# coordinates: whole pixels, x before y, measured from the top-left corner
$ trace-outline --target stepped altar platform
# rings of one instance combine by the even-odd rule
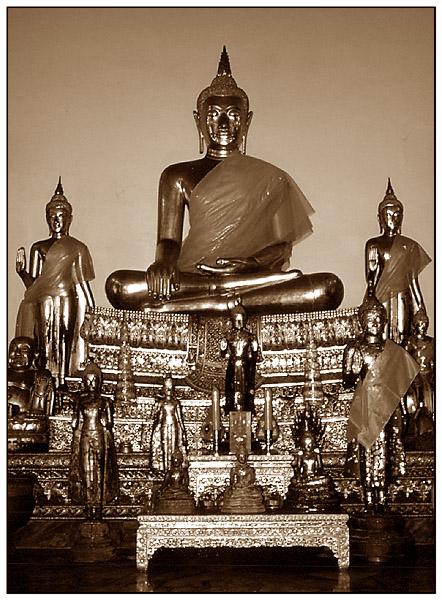
[[[162,478],[148,469],[154,406],[166,372],[173,375],[177,397],[181,404],[188,441],[189,469],[192,490],[198,498],[210,487],[224,485],[233,457],[222,453],[217,461],[212,454],[212,443],[202,436],[202,427],[211,410],[211,391],[214,384],[220,388],[222,409],[226,360],[220,355],[220,340],[230,325],[230,319],[124,311],[97,307],[88,311],[82,329],[88,358],[98,363],[104,375],[103,393],[113,399],[119,374],[118,361],[121,349],[121,327],[124,319],[127,323],[136,396],[132,401],[114,403],[114,438],[117,451],[120,482],[120,498],[103,508],[103,517],[111,521],[135,525],[146,501],[148,490],[160,486]],[[325,428],[321,451],[325,470],[333,479],[340,496],[342,509],[351,514],[362,509],[362,491],[358,481],[344,476],[347,419],[353,392],[342,387],[342,358],[346,344],[360,335],[356,308],[331,311],[250,317],[248,327],[257,334],[259,345],[255,398],[256,414],[252,420],[252,435],[256,431],[264,410],[264,391],[271,388],[273,396],[273,414],[279,426],[279,435],[272,445],[272,455],[268,457],[255,448],[250,457],[261,485],[285,494],[292,472],[290,465],[295,449],[292,431],[296,411],[304,406],[303,389],[307,359],[309,329],[312,334],[324,395],[316,408]],[[57,523],[73,523],[84,517],[83,507],[72,504],[68,496],[67,484],[72,436],[72,401],[67,397],[50,418],[50,450],[46,453],[30,454],[8,453],[8,474],[35,474],[38,481],[35,488],[36,504],[31,520],[21,533],[22,544],[27,544],[26,531],[33,528],[32,544],[57,544],[51,536],[51,523],[55,529]],[[406,453],[406,475],[390,488],[391,510],[405,516],[416,540],[426,544],[433,534],[433,501],[434,455],[433,451],[411,451]],[[79,373],[68,378],[69,391],[79,391]],[[228,431],[228,419],[221,413],[222,426]],[[44,536],[37,533],[37,524],[44,525]]]

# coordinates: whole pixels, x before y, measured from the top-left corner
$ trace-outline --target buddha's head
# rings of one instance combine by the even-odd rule
[[[304,450],[309,452],[314,450],[316,445],[314,436],[313,435],[310,431],[306,431],[303,435],[301,441],[301,445]]]
[[[163,393],[165,398],[170,398],[174,396],[175,388],[173,379],[171,375],[172,374],[166,374],[163,381]]]
[[[197,111],[194,111],[194,116],[200,137],[200,152],[203,153],[205,141],[208,155],[217,158],[224,158],[239,148],[245,155],[246,140],[253,113],[249,111],[249,103],[247,95],[242,89],[238,87],[231,73],[229,59],[225,46],[220,59],[217,76],[213,80],[210,86],[204,89],[200,94],[197,100]]]
[[[183,460],[183,455],[180,449],[177,447],[172,454],[171,459],[172,464],[176,467],[180,466],[182,464]]]
[[[102,372],[96,363],[91,362],[87,365],[83,373],[82,378],[83,386],[86,392],[93,392],[97,391],[101,388],[102,378]]]
[[[54,194],[49,202],[46,206],[46,218],[49,228],[50,236],[59,238],[64,235],[67,235],[72,221],[72,207],[64,195],[63,188],[61,182],[61,178],[60,178]]]
[[[383,200],[380,203],[378,207],[378,217],[381,233],[387,232],[392,234],[396,233],[400,233],[403,219],[403,205],[397,198],[391,184],[390,179],[388,179],[388,183],[386,193]]]
[[[380,336],[382,333],[388,320],[386,309],[377,299],[374,295],[369,295],[364,301],[362,305],[359,307],[358,316],[363,332],[369,335]]]
[[[425,311],[421,309],[413,315],[412,322],[412,331],[416,334],[421,336],[425,336],[427,332],[429,324],[429,319]]]
[[[245,309],[242,305],[238,304],[233,307],[230,311],[230,318],[232,322],[234,328],[239,330],[244,328],[246,324],[247,320],[247,313]]]
[[[16,371],[25,371],[31,367],[34,359],[35,349],[35,344],[33,338],[22,336],[13,339],[10,343],[8,353],[8,363],[9,367]]]

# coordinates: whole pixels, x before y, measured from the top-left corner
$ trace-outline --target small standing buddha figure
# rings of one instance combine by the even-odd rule
[[[205,158],[169,165],[160,177],[158,204],[158,234],[155,260],[146,271],[121,270],[111,274],[106,281],[106,295],[114,308],[166,312],[208,312],[227,314],[230,295],[240,295],[247,312],[262,313],[312,311],[337,308],[343,297],[343,283],[333,273],[316,273],[304,275],[297,269],[283,271],[289,262],[293,246],[312,233],[312,225],[309,217],[314,211],[298,186],[288,174],[267,162],[246,155],[246,140],[253,114],[249,109],[249,99],[233,78],[228,55],[224,46],[216,76],[210,85],[200,93],[194,114],[200,142],[200,154],[207,145]],[[190,228],[187,238],[183,241],[184,212],[188,208]]]
[[[348,344],[344,350],[343,363],[343,382],[345,387],[351,387],[357,383],[349,415],[347,433],[348,449],[346,467],[346,472],[360,480],[362,485],[366,512],[380,514],[385,512],[389,485],[397,477],[403,475],[405,466],[405,458],[402,440],[402,427],[401,404],[403,398],[419,370],[419,366],[407,351],[398,344],[389,339],[384,339],[383,334],[387,319],[386,309],[373,295],[369,295],[359,309],[359,319],[363,334],[362,339]]]
[[[239,442],[237,446],[237,452],[236,456],[237,462],[231,469],[230,474],[230,484],[226,489],[222,497],[222,501],[221,512],[233,514],[253,514],[266,512],[261,487],[255,484],[256,479],[255,470],[247,461],[248,454],[244,443]]]
[[[221,356],[229,358],[226,371],[225,388],[226,403],[225,408],[227,414],[231,411],[249,411],[255,413],[254,399],[255,389],[255,374],[258,351],[258,341],[256,336],[247,329],[247,313],[241,304],[231,307],[230,314],[232,327],[221,341]]]

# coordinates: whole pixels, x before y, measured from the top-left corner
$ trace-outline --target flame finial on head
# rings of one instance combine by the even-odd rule
[[[197,108],[200,113],[204,102],[209,96],[232,96],[241,98],[243,101],[247,112],[249,108],[249,103],[247,95],[242,89],[238,87],[235,80],[232,75],[231,70],[229,57],[225,45],[224,46],[221,55],[216,76],[212,81],[209,87],[205,88],[200,94],[197,100]]]
[[[64,194],[63,186],[62,185],[61,176],[59,176],[58,183],[53,196],[46,206],[46,213],[52,209],[62,209],[67,211],[72,216],[72,206],[68,201]]]

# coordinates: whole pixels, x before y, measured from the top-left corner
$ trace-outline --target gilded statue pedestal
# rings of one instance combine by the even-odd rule
[[[348,568],[350,559],[349,542],[349,531],[347,526],[348,514],[320,515],[256,515],[200,515],[184,516],[140,515],[138,521],[136,559],[138,569],[147,571],[149,561],[159,548],[202,548],[213,547],[246,548],[263,546],[268,547],[292,547],[296,546],[315,547],[325,546],[330,548],[337,559],[339,568],[344,569]]]
[[[80,522],[75,533],[72,551],[72,555],[74,562],[81,563],[91,563],[112,560],[116,555],[116,548],[113,541],[110,536],[110,531],[109,524],[104,521],[95,521],[84,521]]]

